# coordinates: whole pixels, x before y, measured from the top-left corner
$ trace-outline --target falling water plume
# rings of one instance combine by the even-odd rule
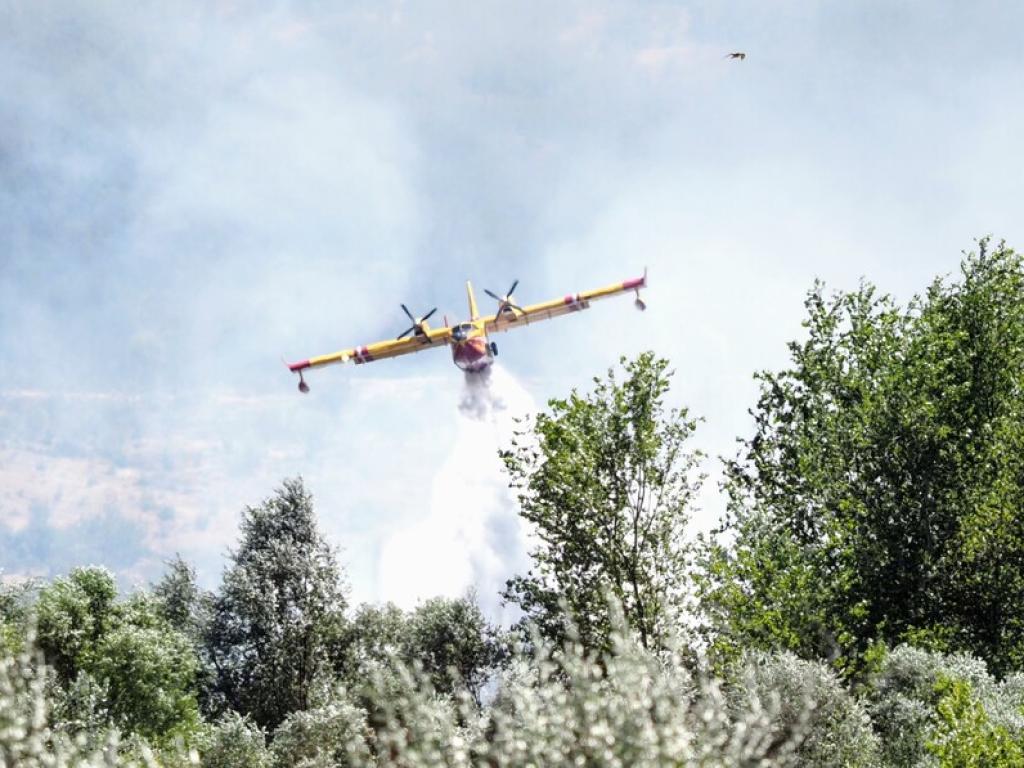
[[[498,449],[508,445],[516,428],[516,419],[533,413],[534,401],[522,385],[504,369],[495,366],[486,373],[467,375],[457,399],[455,440],[432,482],[429,513],[394,535],[385,545],[381,560],[381,580],[386,594],[401,605],[412,606],[418,601],[435,595],[458,596],[473,586],[484,609],[494,619],[502,618],[498,595],[508,578],[526,567],[526,539],[498,454]]]

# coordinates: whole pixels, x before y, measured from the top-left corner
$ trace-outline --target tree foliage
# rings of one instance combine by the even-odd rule
[[[117,588],[110,573],[98,567],[75,569],[67,578],[58,578],[40,592],[37,608],[38,644],[57,674],[59,710],[66,725],[89,730],[101,723],[163,743],[177,735],[189,735],[198,725],[198,707],[194,686],[198,663],[189,638],[174,629],[158,612],[154,601],[143,593],[117,602]]]
[[[179,556],[177,555],[167,563],[167,570],[161,579],[151,588],[159,613],[176,629],[195,641],[197,647],[201,645],[212,616],[213,595],[199,587],[195,568]]]
[[[47,660],[64,682],[72,681],[80,670],[87,669],[96,655],[97,646],[103,636],[117,620],[115,605],[117,586],[111,573],[103,567],[75,568],[67,577],[59,577],[41,590],[36,607],[38,643]]]
[[[595,379],[593,392],[548,401],[548,411],[537,416],[532,428],[519,433],[509,450],[501,452],[513,487],[519,491],[520,514],[533,525],[540,543],[532,552],[533,569],[509,581],[504,595],[551,639],[566,636],[566,609],[585,645],[607,648],[609,626],[608,597],[618,600],[645,647],[657,646],[678,622],[684,603],[689,548],[684,538],[688,509],[699,483],[693,476],[699,454],[684,445],[697,426],[684,409],[669,408],[665,403],[671,374],[666,361],[646,352],[634,360],[622,360],[623,380],[610,370],[605,379]]]
[[[265,743],[266,735],[261,729],[249,720],[235,712],[230,711],[214,724],[203,737],[201,755],[203,768],[268,768],[271,764],[271,757]]]
[[[307,708],[312,685],[317,676],[330,673],[327,652],[343,630],[345,604],[344,587],[335,554],[318,530],[310,496],[299,479],[286,481],[273,497],[243,512],[239,547],[231,552],[208,632],[207,645],[217,673],[216,689],[230,708],[252,717],[258,725],[271,730],[291,712]]]
[[[369,676],[369,670],[375,666],[402,657],[405,652],[408,624],[406,613],[391,602],[378,605],[361,604],[347,624],[345,633],[332,649],[335,659],[334,663],[342,678],[354,688]]]
[[[326,699],[310,709],[291,713],[276,731],[271,749],[274,766],[281,768],[300,766],[304,768],[327,768],[365,764],[370,762],[369,734],[366,712],[350,699],[343,690],[334,690]]]
[[[304,766],[664,766],[878,766],[885,768],[1024,766],[1024,272],[1024,263],[1010,250],[983,240],[956,280],[939,280],[904,308],[869,285],[827,298],[820,285],[807,298],[806,339],[791,345],[791,365],[762,375],[752,434],[726,470],[729,513],[721,530],[701,545],[697,564],[683,535],[700,455],[686,446],[696,425],[685,410],[668,407],[668,364],[648,352],[596,381],[593,391],[553,401],[502,455],[524,516],[537,534],[531,571],[508,582],[503,596],[523,609],[531,643],[512,643],[487,621],[473,596],[430,599],[409,612],[390,604],[360,606],[349,619],[337,556],[318,531],[311,498],[299,480],[287,480],[271,498],[242,513],[240,538],[215,595],[200,589],[194,569],[178,556],[151,590],[119,596],[113,576],[101,567],[79,568],[46,584],[0,582],[0,764],[24,766]],[[690,649],[689,578],[695,577],[711,664]]]
[[[796,761],[803,768],[830,768],[837,765],[846,768],[874,768],[879,765],[879,741],[864,703],[843,686],[835,672],[820,662],[802,660],[788,652],[775,653],[751,653],[744,658],[727,690],[736,709],[753,709],[759,704],[774,710],[773,724],[779,733],[801,733],[795,752]]]
[[[792,365],[782,371],[760,373],[761,395],[753,412],[756,428],[739,458],[728,465],[730,512],[721,536],[707,551],[704,602],[719,647],[786,647],[805,657],[828,658],[847,668],[859,667],[874,643],[911,641],[942,649],[972,651],[989,661],[998,672],[1022,667],[1024,651],[1024,467],[1024,268],[1013,250],[981,241],[979,252],[965,257],[960,281],[935,280],[925,295],[903,308],[865,283],[856,291],[827,298],[819,285],[807,297],[806,341],[790,344]]]
[[[35,579],[19,579],[9,583],[3,581],[3,571],[0,569],[0,654],[5,653],[13,654],[23,650],[25,641],[33,615],[33,609],[39,585]]]
[[[128,620],[107,633],[99,644],[94,662],[90,665],[89,674],[105,684],[106,708],[113,724],[125,731],[140,735],[157,742],[167,741],[177,735],[189,735],[198,727],[199,715],[196,694],[193,685],[198,665],[190,640],[160,619],[146,625]]]
[[[488,623],[474,597],[470,596],[461,599],[435,598],[426,601],[415,609],[410,616],[405,655],[407,662],[420,664],[437,691],[450,694],[463,687],[478,701],[482,687],[495,669],[500,657],[500,642],[497,630]]]
[[[1024,745],[1024,690],[1020,676],[1011,676],[1001,681],[993,677],[983,660],[964,654],[949,654],[903,645],[885,654],[861,690],[876,731],[880,738],[882,764],[894,768],[914,768],[939,765],[938,753],[944,750],[949,755],[963,752],[965,744],[986,733],[997,741],[1005,737],[1019,745]],[[1001,764],[984,760],[977,765]]]
[[[930,752],[939,758],[939,768],[960,768],[964,766],[998,766],[1002,768],[1024,768],[1024,744],[1019,740],[1013,738],[1006,727],[992,722],[982,703],[973,696],[970,684],[965,681],[945,678],[939,681],[936,690],[940,697],[937,707],[938,723],[933,738],[927,745]]]
[[[485,619],[474,594],[460,598],[432,598],[406,613],[393,604],[361,605],[347,626],[340,666],[341,677],[351,689],[357,690],[382,666],[403,665],[420,669],[438,692],[448,695],[464,689],[477,701],[483,687],[502,658],[504,645],[498,629]]]

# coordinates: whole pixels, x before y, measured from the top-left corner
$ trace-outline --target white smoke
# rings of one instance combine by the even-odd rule
[[[414,519],[384,542],[380,557],[380,595],[406,608],[434,595],[459,596],[474,587],[483,608],[492,619],[502,620],[499,593],[506,580],[526,566],[526,547],[524,531],[498,455],[499,448],[509,445],[516,427],[516,419],[534,412],[534,403],[528,392],[505,370],[496,366],[484,375],[467,375],[457,403],[455,440],[448,455],[433,480],[428,513],[418,520]]]

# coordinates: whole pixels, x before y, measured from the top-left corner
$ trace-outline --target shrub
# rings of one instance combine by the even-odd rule
[[[984,661],[965,654],[947,654],[901,645],[887,655],[870,685],[870,713],[880,736],[884,763],[895,768],[924,768],[940,765],[940,760],[966,748],[964,739],[975,739],[971,734],[1004,732],[1009,739],[1019,740],[1024,734],[1024,679],[1014,675],[1000,683],[990,675]],[[981,750],[984,739],[977,742]],[[983,760],[979,765],[993,764]]]
[[[783,733],[801,731],[802,739],[796,753],[799,765],[807,768],[841,766],[849,768],[877,766],[878,762],[878,742],[865,706],[842,685],[833,670],[822,663],[801,660],[790,652],[772,654],[755,654],[748,657],[740,678],[745,685],[730,687],[730,699],[734,707],[750,709],[756,702],[767,703],[776,708],[775,726]]]
[[[343,689],[334,692],[326,701],[310,710],[291,713],[276,730],[271,750],[273,765],[282,768],[332,768],[336,766],[353,766],[368,763],[369,753],[367,744],[368,734],[365,712],[352,702]]]
[[[962,766],[998,766],[1002,768],[1024,768],[1024,751],[1020,742],[1014,739],[1006,727],[992,722],[982,704],[972,693],[970,685],[967,681],[944,678],[936,685],[936,692],[940,697],[937,707],[937,724],[932,737],[926,745],[929,752],[938,757],[941,768],[958,768]]]
[[[201,757],[203,768],[267,768],[270,764],[270,755],[266,746],[266,738],[264,732],[250,720],[235,712],[229,712],[207,731],[201,747]]]

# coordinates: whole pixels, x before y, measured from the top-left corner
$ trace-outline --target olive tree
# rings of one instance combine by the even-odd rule
[[[239,545],[230,555],[207,634],[207,646],[216,674],[215,688],[229,707],[249,716],[260,726],[271,731],[290,713],[308,707],[311,688],[318,675],[331,673],[328,650],[336,641],[344,624],[345,590],[335,553],[318,530],[311,497],[299,479],[286,480],[276,494],[258,506],[243,510]]]

